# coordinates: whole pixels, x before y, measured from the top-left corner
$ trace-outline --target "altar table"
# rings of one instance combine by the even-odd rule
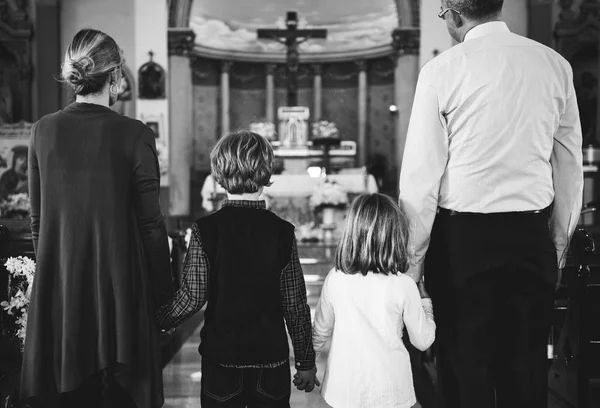
[[[267,201],[268,208],[283,218],[293,223],[297,226],[314,221],[314,217],[308,202],[316,186],[324,181],[323,177],[314,178],[307,175],[275,175],[271,176],[272,185],[264,189],[262,197]],[[373,193],[379,191],[374,176],[356,173],[328,175],[328,179],[340,185],[348,194],[350,199],[362,193]],[[217,210],[222,200],[226,198],[226,191],[209,175],[204,182],[201,192],[203,200],[203,208],[210,212]],[[214,196],[215,200],[210,199]]]

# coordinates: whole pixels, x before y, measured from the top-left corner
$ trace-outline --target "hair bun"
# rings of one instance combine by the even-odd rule
[[[101,92],[108,82],[109,78],[122,64],[120,50],[114,39],[101,31],[93,29],[83,29],[77,33],[67,48],[61,70],[60,81],[66,83],[72,88],[75,95],[87,95]]]
[[[94,66],[94,61],[90,58],[85,56],[75,61],[71,61],[71,66],[69,70],[68,75],[65,79],[72,84],[76,86],[83,85],[87,83],[90,79],[89,73],[93,70]]]

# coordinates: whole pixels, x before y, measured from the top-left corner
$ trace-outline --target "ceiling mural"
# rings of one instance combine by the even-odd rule
[[[371,0],[367,2],[359,2],[343,0],[218,0],[194,0],[190,20],[190,26],[196,34],[196,43],[207,47],[233,51],[270,53],[284,52],[284,46],[275,41],[258,40],[256,32],[257,28],[285,28],[285,16],[287,11],[297,11],[299,21],[298,28],[325,28],[329,31],[327,40],[308,40],[299,46],[301,52],[322,53],[367,49],[391,43],[391,33],[398,24],[397,10],[394,0]]]

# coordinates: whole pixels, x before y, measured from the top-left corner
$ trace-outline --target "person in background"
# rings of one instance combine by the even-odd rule
[[[308,305],[304,277],[300,263],[293,225],[267,210],[265,203],[260,197],[265,186],[269,186],[273,165],[273,152],[268,140],[257,134],[244,130],[223,136],[210,154],[213,177],[227,192],[227,199],[220,210],[193,223],[190,242],[183,269],[183,284],[172,299],[160,308],[157,318],[161,328],[167,331],[198,311],[207,303],[199,350],[202,357],[201,402],[202,408],[221,407],[288,408],[291,391],[291,379],[286,323],[294,347],[297,388],[309,392],[317,385],[315,357],[312,341],[310,309]]]
[[[439,380],[438,407],[485,408],[546,408],[548,388],[547,346],[559,269],[565,266],[567,249],[581,211],[583,180],[582,157],[582,134],[571,66],[554,50],[527,38],[512,33],[501,19],[503,0],[442,0],[439,15],[458,44],[427,63],[420,72],[407,137],[400,177],[400,199],[411,216],[411,272],[418,281],[424,268],[427,288],[432,297],[438,331],[435,349]]]
[[[326,277],[316,310],[313,328],[313,343],[317,352],[322,350],[327,340],[332,339],[322,390],[324,400],[334,408],[411,408],[417,403],[414,388],[409,354],[402,340],[403,328],[407,329],[410,341],[418,350],[426,351],[435,340],[435,325],[431,302],[422,282],[416,284],[411,277],[404,274],[408,267],[408,221],[404,212],[390,197],[378,193],[361,195],[354,200],[347,214],[346,223],[335,257],[335,267]]]
[[[21,398],[40,406],[76,407],[120,407],[157,408],[164,404],[159,344],[159,330],[154,318],[155,309],[172,295],[169,249],[164,219],[159,206],[159,175],[154,133],[142,122],[119,115],[108,107],[115,102],[121,78],[122,58],[120,48],[110,36],[98,30],[84,29],[76,34],[67,49],[62,68],[62,80],[72,88],[77,100],[61,111],[43,117],[32,128],[29,151],[29,178],[31,205],[31,225],[37,268],[31,297],[22,366]]]

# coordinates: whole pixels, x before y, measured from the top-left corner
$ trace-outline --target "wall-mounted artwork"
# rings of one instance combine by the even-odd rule
[[[169,171],[169,147],[168,138],[165,129],[165,125],[164,114],[141,114],[141,120],[152,129],[155,135],[156,146],[158,157],[161,180],[160,185],[165,188],[169,183],[168,175]]]
[[[160,65],[153,61],[153,53],[151,50],[149,53],[150,60],[141,66],[138,72],[138,85],[139,99],[163,99],[166,97],[165,90],[165,81],[166,77],[164,69]]]
[[[318,53],[360,50],[390,44],[392,30],[398,26],[397,8],[393,0],[371,0],[367,2],[349,2],[345,0],[332,0],[325,2],[318,0],[248,0],[244,1],[234,0],[194,0],[192,7],[190,26],[196,34],[196,43],[202,46],[226,50],[265,53],[279,53],[285,50],[284,46],[276,41],[258,40],[256,30],[260,28],[286,28],[285,17],[287,11],[297,11],[299,20],[298,28],[324,28],[328,30],[327,40],[309,40],[298,46],[301,53],[312,52]],[[256,10],[262,10],[257,15]],[[247,16],[257,16],[252,19]]]
[[[25,122],[18,123],[0,126],[0,202],[8,201],[11,196],[25,193],[28,194],[28,148],[31,128],[32,124]]]

